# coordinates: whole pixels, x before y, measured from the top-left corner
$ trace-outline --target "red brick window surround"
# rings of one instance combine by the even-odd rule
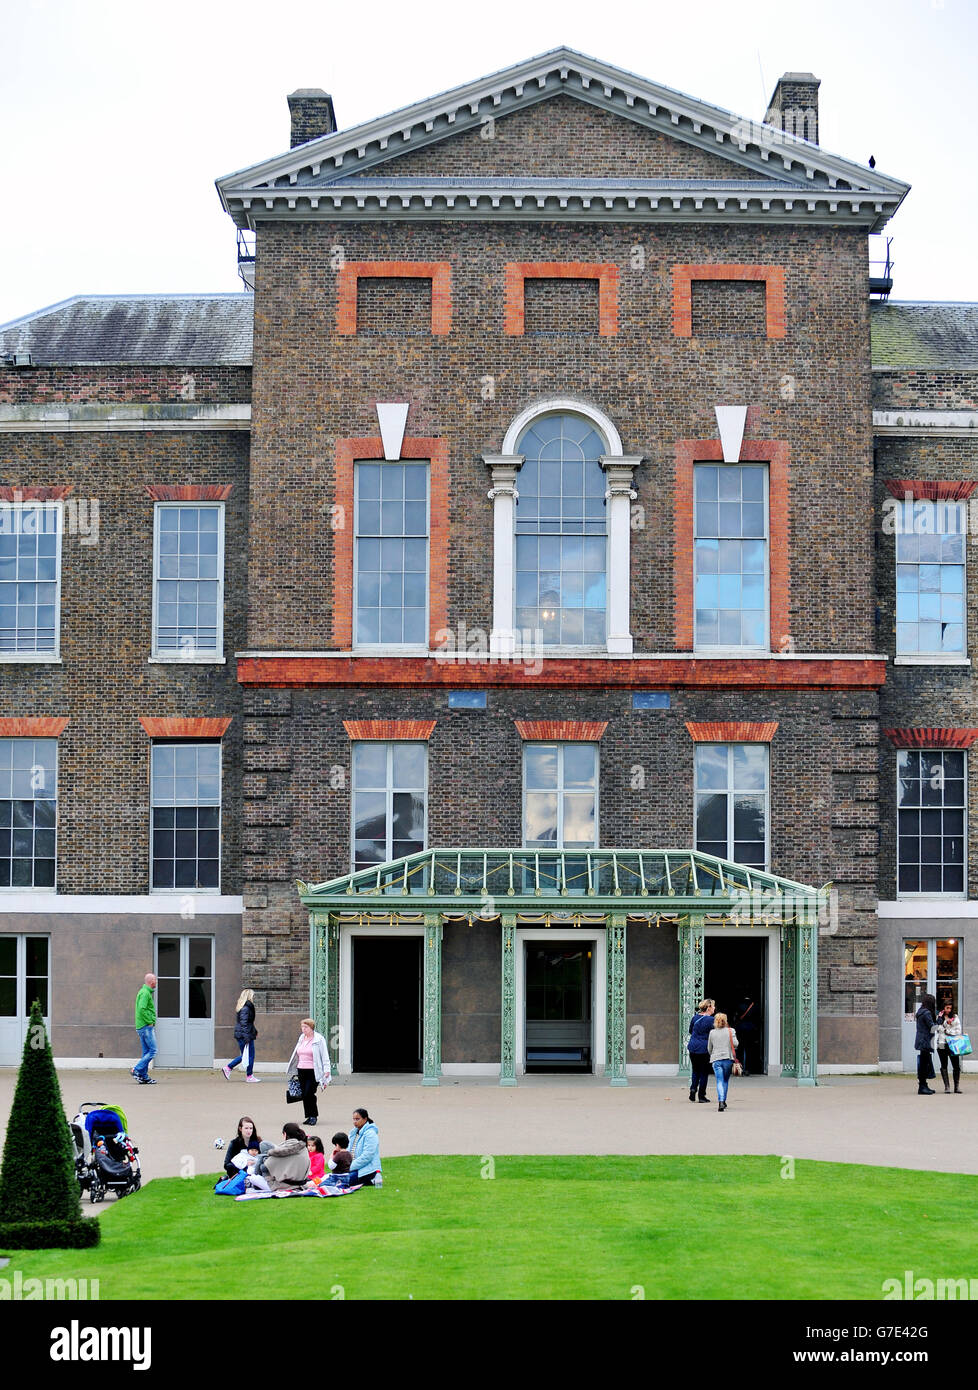
[[[204,501],[212,502],[229,500],[233,484],[224,485],[146,485],[146,492],[151,499],[158,502],[177,501],[187,502]]]
[[[353,641],[354,509],[354,463],[363,460],[383,460],[385,456],[382,439],[378,437],[341,438],[336,441],[336,464],[334,489],[335,515],[343,520],[334,532],[333,639],[338,650],[350,650]],[[439,438],[404,437],[401,448],[401,460],[428,460],[430,464],[429,498],[429,648],[438,646],[438,634],[448,627],[448,580],[449,484],[447,443]]]
[[[978,739],[978,728],[887,728],[882,731],[897,749],[969,749]]]
[[[916,500],[932,500],[965,501],[970,499],[978,485],[978,481],[947,481],[911,479],[885,480],[885,486],[892,496],[903,501],[908,494]]]
[[[58,737],[70,721],[68,717],[0,717],[0,738],[41,738]]]
[[[63,500],[73,491],[74,483],[64,485],[15,487],[11,486],[0,486],[0,502],[14,503],[25,502],[46,502]]]
[[[160,717],[141,716],[138,720],[148,736],[154,739],[218,739],[222,737],[232,722],[232,717],[209,718],[205,717]]]
[[[790,633],[790,569],[789,444],[784,441],[743,441],[739,462],[768,462],[769,582],[770,645],[773,652],[783,651]],[[675,650],[692,651],[694,642],[694,464],[702,462],[723,462],[723,451],[719,440],[679,440],[675,447],[674,534]]]
[[[694,742],[721,743],[771,743],[779,726],[778,721],[760,722],[738,721],[724,721],[690,722],[686,721],[686,728]]]
[[[599,283],[599,336],[612,336],[618,333],[618,267],[612,263],[568,262],[535,262],[531,263],[507,263],[505,267],[504,298],[504,333],[511,336],[523,336],[525,329],[525,280],[531,278],[554,279],[597,279]]]
[[[674,336],[692,337],[692,282],[706,280],[729,281],[764,281],[766,288],[766,323],[768,339],[784,338],[786,334],[785,301],[785,272],[782,266],[725,263],[701,265],[681,264],[673,267],[673,314]]]
[[[436,336],[448,334],[451,328],[452,310],[451,266],[449,262],[367,261],[345,263],[337,274],[337,315],[336,330],[339,335],[357,334],[357,289],[360,278],[422,278],[432,280],[432,296],[431,333]]]
[[[380,720],[344,720],[343,725],[351,741],[428,741],[435,727],[436,720],[403,720],[384,719]]]
[[[607,721],[539,720],[541,721],[515,720],[514,722],[521,738],[526,741],[565,742],[596,742],[601,739],[608,726]]]

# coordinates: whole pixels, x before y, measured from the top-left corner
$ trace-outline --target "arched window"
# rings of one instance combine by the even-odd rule
[[[494,507],[493,616],[490,650],[501,655],[545,647],[598,648],[615,653],[630,653],[630,502],[636,498],[631,479],[642,455],[624,456],[620,437],[612,421],[592,404],[564,398],[551,398],[526,408],[509,425],[500,454],[482,455],[494,482],[488,495]]]
[[[538,417],[519,436],[516,452],[525,458],[519,476],[519,495],[515,513],[516,553],[514,624],[527,641],[559,646],[604,646],[607,632],[607,545],[606,480],[600,463],[608,447],[590,420],[578,415],[556,413]]]

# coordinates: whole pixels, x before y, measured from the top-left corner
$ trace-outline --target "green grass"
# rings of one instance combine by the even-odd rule
[[[654,1157],[608,1159],[497,1157],[494,1179],[483,1178],[480,1158],[416,1156],[385,1161],[385,1187],[342,1198],[239,1203],[211,1192],[216,1176],[154,1180],[136,1195],[98,1207],[103,1243],[94,1251],[15,1252],[0,1276],[99,1278],[101,1299],[236,1299],[245,1284],[261,1300],[344,1297],[348,1299],[624,1299],[639,1285],[648,1299],[879,1299],[884,1278],[902,1278],[907,1268],[932,1278],[968,1274],[973,1266],[978,1184],[968,1176],[797,1160],[793,1178],[782,1178],[782,1159],[769,1157]]]

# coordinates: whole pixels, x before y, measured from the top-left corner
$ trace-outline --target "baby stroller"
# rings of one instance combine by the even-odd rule
[[[91,1203],[100,1203],[111,1189],[119,1198],[141,1187],[141,1172],[137,1149],[132,1143],[127,1131],[128,1123],[123,1109],[104,1102],[84,1102],[70,1125],[75,1153],[75,1170],[81,1191],[87,1189]]]

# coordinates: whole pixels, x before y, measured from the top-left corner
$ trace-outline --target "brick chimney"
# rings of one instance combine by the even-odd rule
[[[780,78],[770,99],[764,120],[767,124],[815,144],[819,142],[818,125],[818,89],[821,81],[812,74],[805,72],[787,72]]]
[[[291,148],[333,133],[337,128],[331,96],[321,89],[298,89],[287,97],[291,120]]]

